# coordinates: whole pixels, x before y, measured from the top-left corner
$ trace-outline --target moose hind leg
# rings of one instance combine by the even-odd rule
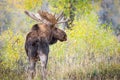
[[[42,76],[42,80],[46,80],[46,76],[47,72],[46,70],[48,58],[48,55],[42,54],[40,55],[39,55],[41,63],[42,70],[41,68]]]
[[[34,78],[36,74],[35,65],[36,67],[36,61],[34,60],[30,60],[29,65],[29,77],[28,75],[29,80],[35,79]]]

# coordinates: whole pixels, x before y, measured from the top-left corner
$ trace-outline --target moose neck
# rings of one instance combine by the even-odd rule
[[[43,23],[39,24],[32,25],[34,26],[32,28],[31,31],[36,31],[39,39],[43,41],[45,41],[49,43],[51,41],[52,37],[52,30],[51,26],[49,26]]]

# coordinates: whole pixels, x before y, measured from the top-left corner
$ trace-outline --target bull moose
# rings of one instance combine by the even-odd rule
[[[27,34],[25,44],[25,49],[29,62],[29,66],[28,70],[30,77],[30,79],[34,79],[35,74],[36,72],[35,68],[36,64],[36,62],[40,60],[41,62],[41,64],[42,80],[45,80],[46,78],[46,70],[48,59],[49,49],[49,45],[55,44],[58,40],[62,42],[62,41],[66,41],[67,40],[67,36],[65,32],[62,30],[58,28],[57,29],[57,25],[61,23],[65,23],[68,22],[68,19],[65,19],[63,15],[63,12],[61,12],[56,16],[57,15],[52,15],[52,14],[45,11],[39,10],[38,13],[33,13],[28,11],[24,11],[26,12],[24,13],[33,19],[39,22],[40,22],[40,23],[33,25],[30,32]]]

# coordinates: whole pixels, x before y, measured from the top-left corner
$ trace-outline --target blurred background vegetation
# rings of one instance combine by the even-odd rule
[[[58,42],[57,44],[50,46],[50,50],[48,66],[48,74],[47,76],[48,80],[119,80],[120,78],[120,42],[119,44],[120,38],[120,1],[118,0],[0,0],[0,80],[26,80],[27,75],[26,70],[26,66],[28,65],[27,58],[24,48],[25,37],[26,35],[30,30],[30,29],[36,22],[24,14],[24,11],[27,10],[34,12],[37,12],[38,9],[41,9],[46,10],[53,13],[58,13],[62,10],[64,11],[66,16],[70,18],[69,26],[65,24],[63,24],[59,26],[60,28],[65,30],[68,36],[68,38],[67,42],[62,42],[64,43]],[[38,61],[37,68],[37,75],[35,80],[40,80],[40,64]]]

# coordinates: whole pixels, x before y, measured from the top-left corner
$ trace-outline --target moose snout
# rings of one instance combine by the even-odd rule
[[[65,36],[64,41],[67,41],[67,37],[66,38]]]
[[[59,41],[64,42],[62,41],[67,41],[67,37],[65,36]]]

